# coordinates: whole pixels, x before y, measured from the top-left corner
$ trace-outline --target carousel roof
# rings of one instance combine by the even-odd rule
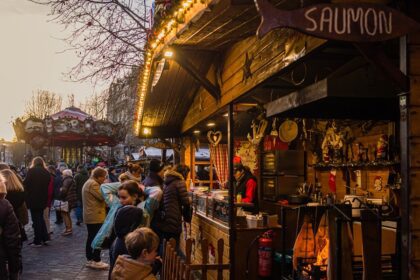
[[[81,121],[84,121],[85,119],[90,117],[93,118],[92,116],[84,112],[80,109],[73,106],[67,108],[52,115],[51,114],[51,118],[55,120],[63,118],[72,118],[77,119]]]
[[[23,140],[36,149],[46,146],[69,146],[73,147],[82,146],[113,146],[124,139],[125,133],[125,128],[120,124],[114,124],[106,120],[96,120],[91,116],[76,107],[69,107],[63,110],[43,119],[32,117],[25,120],[17,119],[13,125],[18,140]]]

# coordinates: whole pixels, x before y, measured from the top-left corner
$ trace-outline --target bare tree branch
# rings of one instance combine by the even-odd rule
[[[24,117],[36,117],[42,119],[55,113],[61,110],[62,106],[62,100],[61,96],[57,95],[56,93],[45,90],[38,90],[35,92],[33,92],[32,97],[26,102],[24,112]]]
[[[71,32],[67,37],[62,38],[70,47],[65,51],[74,51],[79,60],[66,74],[69,79],[75,81],[91,80],[95,82],[106,80],[112,81],[130,74],[133,66],[138,67],[143,63],[144,46],[147,40],[149,16],[147,12],[149,8],[145,1],[120,0],[27,0],[32,2],[50,7],[50,20],[62,25],[65,32]]]
[[[94,94],[86,98],[85,102],[80,104],[81,109],[85,112],[97,119],[105,119],[107,114],[107,104],[108,96],[107,91],[103,91],[102,93],[98,94]]]

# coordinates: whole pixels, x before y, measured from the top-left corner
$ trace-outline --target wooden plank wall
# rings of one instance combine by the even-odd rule
[[[411,234],[410,279],[420,279],[420,195],[420,113],[420,33],[409,35],[408,58],[408,73],[410,77],[409,115],[409,154],[410,172],[409,176],[410,180],[410,222]]]
[[[204,120],[240,96],[249,91],[262,82],[285,67],[290,61],[285,61],[285,53],[290,53],[297,52],[306,46],[306,54],[322,45],[326,41],[289,30],[284,29],[280,30],[275,30],[260,40],[255,36],[249,37],[235,44],[224,53],[223,64],[221,75],[221,99],[218,103],[207,91],[202,88],[197,92],[194,101],[187,114],[182,126],[182,133],[191,128],[196,124]],[[245,80],[243,78],[243,70],[247,54],[252,61],[250,68],[253,76]],[[206,77],[212,82],[216,81],[216,67],[211,67]]]

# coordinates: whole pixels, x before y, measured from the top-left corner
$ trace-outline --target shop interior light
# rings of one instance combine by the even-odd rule
[[[223,114],[223,117],[228,117],[229,115],[228,111],[227,113]],[[233,112],[232,115],[235,116],[236,114],[236,112]]]
[[[213,127],[217,124],[214,122],[210,122],[206,124],[208,125],[206,126],[211,127]]]
[[[151,129],[146,127],[144,128],[143,129],[143,134],[146,135],[151,135]]]
[[[172,50],[166,50],[164,53],[164,57],[167,58],[172,58],[174,53],[173,52]]]
[[[200,134],[200,130],[194,130],[193,133],[196,134]]]

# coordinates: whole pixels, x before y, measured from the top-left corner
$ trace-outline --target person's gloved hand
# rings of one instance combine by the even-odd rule
[[[162,261],[161,257],[157,256],[153,264],[152,265],[152,273],[155,275],[160,272],[160,271],[162,267]]]

